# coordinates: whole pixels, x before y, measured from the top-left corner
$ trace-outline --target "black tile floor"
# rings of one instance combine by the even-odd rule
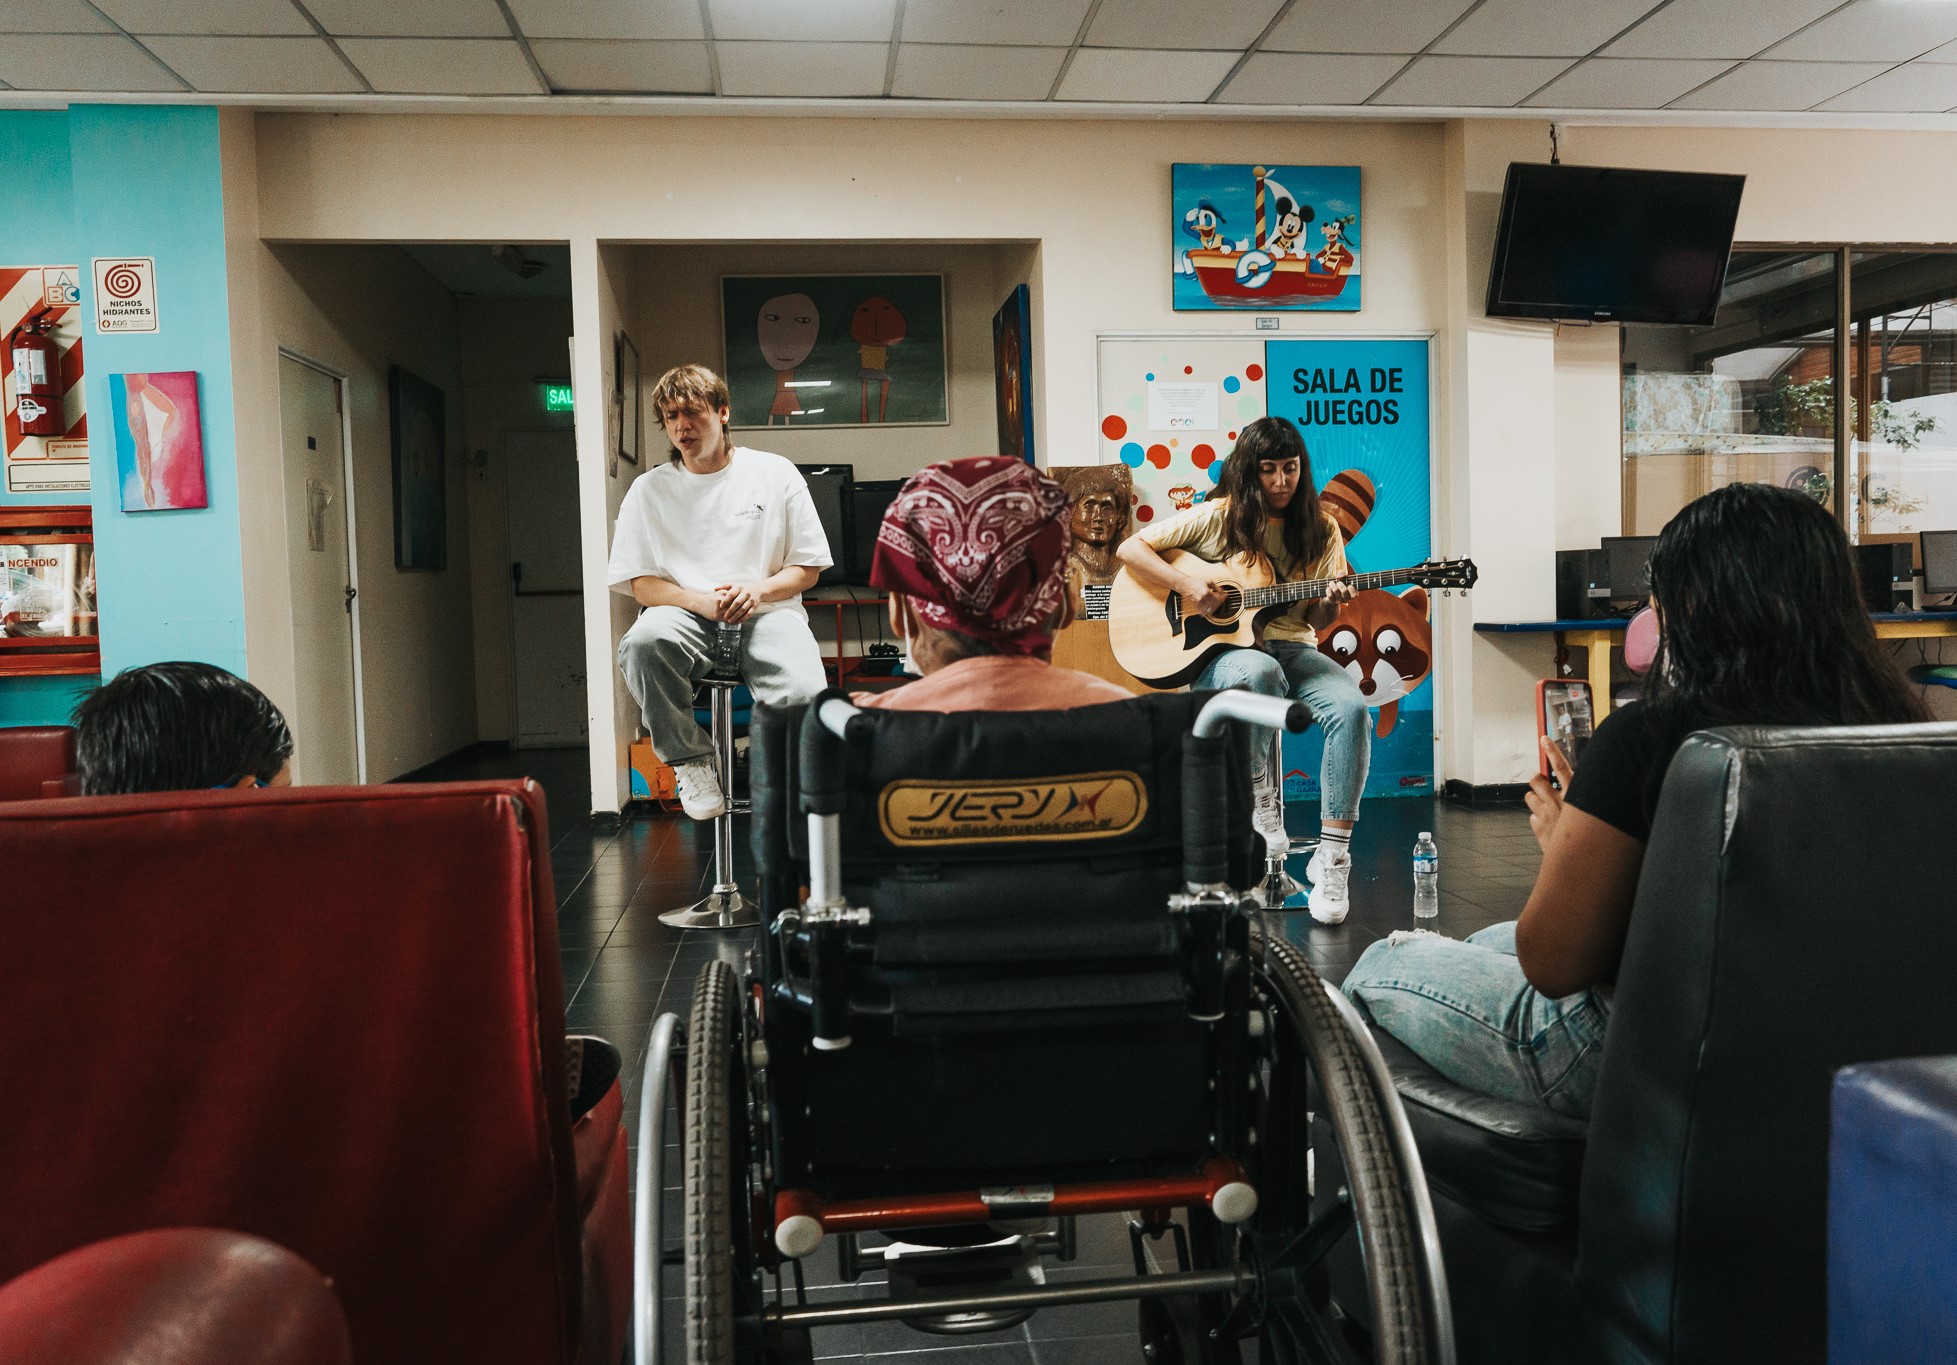
[[[651,1021],[663,1011],[685,1015],[698,971],[717,956],[739,966],[754,932],[679,931],[659,923],[659,912],[700,899],[712,880],[712,827],[665,815],[629,821],[614,834],[593,833],[585,750],[553,749],[469,756],[420,775],[432,780],[530,776],[542,783],[548,799],[568,1030],[608,1037],[625,1053],[624,1098],[635,1158],[640,1074]],[[1521,805],[1471,807],[1433,797],[1368,801],[1355,835],[1351,915],[1339,927],[1318,926],[1302,911],[1280,917],[1285,931],[1329,981],[1340,982],[1364,947],[1393,930],[1413,927],[1411,852],[1418,833],[1431,830],[1441,853],[1441,909],[1433,928],[1456,938],[1518,916],[1541,860]],[[1128,1365],[1138,1360],[1135,1308],[1131,1303],[1049,1309],[1009,1332],[960,1340],[929,1336],[895,1323],[817,1330],[814,1341],[817,1359],[869,1365]],[[1120,1216],[1081,1219],[1077,1261],[1047,1269],[1049,1279],[1092,1278],[1132,1271],[1127,1236]],[[806,1267],[811,1299],[880,1295],[882,1276],[843,1283],[829,1246]],[[1295,802],[1286,813],[1294,834],[1315,830],[1317,812]],[[752,887],[743,821],[734,840],[737,878]],[[666,1228],[677,1229],[676,1166],[668,1162]],[[669,1311],[667,1361],[682,1359]],[[1298,857],[1291,870],[1302,878],[1304,858]]]

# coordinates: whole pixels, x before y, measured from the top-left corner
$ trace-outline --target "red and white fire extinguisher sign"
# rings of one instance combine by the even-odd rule
[[[65,433],[64,415],[60,387],[60,356],[56,344],[47,334],[53,325],[52,319],[42,315],[25,321],[16,331],[10,344],[17,416],[22,435],[59,437]]]

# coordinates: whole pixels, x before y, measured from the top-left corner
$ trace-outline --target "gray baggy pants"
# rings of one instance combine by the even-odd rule
[[[618,643],[618,661],[630,692],[639,705],[654,752],[663,763],[673,766],[711,756],[711,738],[694,719],[692,700],[696,683],[710,671],[717,624],[673,605],[645,608]],[[756,700],[775,707],[809,701],[825,687],[827,680],[821,653],[804,615],[791,609],[759,613],[742,624],[741,674]]]

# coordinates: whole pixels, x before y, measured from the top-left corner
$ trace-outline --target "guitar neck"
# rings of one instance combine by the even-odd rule
[[[1422,571],[1418,568],[1402,568],[1377,572],[1354,574],[1342,579],[1301,580],[1245,590],[1243,594],[1244,605],[1250,608],[1320,599],[1325,597],[1334,583],[1349,581],[1356,590],[1385,587],[1416,581]]]

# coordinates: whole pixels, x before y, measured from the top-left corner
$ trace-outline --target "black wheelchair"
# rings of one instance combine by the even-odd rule
[[[1451,1363],[1452,1325],[1426,1184],[1397,1098],[1356,1012],[1265,919],[1263,844],[1250,823],[1248,760],[1255,727],[1304,728],[1304,707],[1243,692],[1156,695],[1063,712],[941,714],[861,710],[835,692],[802,709],[757,713],[751,730],[752,844],[767,930],[744,975],[718,960],[701,974],[688,1019],[655,1021],[641,1097],[636,1312],[639,1362],[661,1359],[661,1266],[683,1262],[686,1365],[738,1365],[809,1360],[811,1328],[894,1319],[939,1334],[1002,1330],[1044,1306],[1135,1299],[1149,1365],[1234,1365],[1248,1340],[1262,1365],[1364,1358],[1330,1301],[1323,1260],[1353,1230],[1365,1267],[1374,1360]],[[1077,1216],[1126,1213],[1136,1275],[1049,1283],[1001,1267],[1070,1256]],[[801,1264],[831,1237],[845,1279],[873,1267],[890,1273],[886,1298],[812,1301]],[[664,1114],[673,1086],[683,1124],[683,1255],[663,1254]],[[1337,1135],[1342,1187],[1314,1219],[1309,1152],[1313,1119]]]

